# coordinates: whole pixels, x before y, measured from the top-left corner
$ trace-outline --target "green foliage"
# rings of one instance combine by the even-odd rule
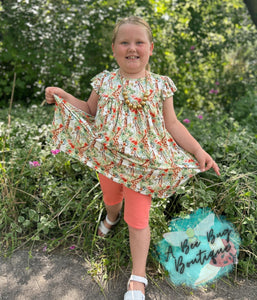
[[[230,108],[231,113],[232,115],[235,119],[237,121],[242,125],[246,126],[252,130],[252,132],[256,132],[257,130],[257,126],[256,122],[257,116],[257,95],[250,93],[248,93],[238,101],[231,103]]]
[[[240,1],[185,1],[181,0],[174,4],[172,3],[166,13],[167,22],[166,20],[163,34],[160,40],[160,47],[164,47],[164,55],[165,59],[159,65],[158,72],[171,75],[177,85],[179,91],[176,95],[177,102],[183,106],[187,103],[194,108],[199,108],[204,107],[209,109],[213,109],[218,105],[225,106],[233,101],[240,99],[242,95],[246,94],[247,89],[252,89],[256,86],[255,73],[251,66],[250,60],[255,64],[254,60],[256,45],[255,41],[256,29],[248,24],[245,26],[242,24],[246,21],[244,4]]]
[[[63,220],[70,219],[68,224],[73,224],[73,219],[79,216],[83,216],[83,220],[89,213],[88,208],[85,208],[85,199],[91,203],[92,198],[97,198],[98,193],[91,194],[96,187],[98,186],[96,176],[90,171],[76,161],[72,162],[61,153],[58,156],[51,153],[48,139],[49,131],[49,125],[45,125],[49,117],[49,109],[42,108],[40,109],[34,105],[26,110],[20,107],[15,108],[16,115],[12,116],[11,126],[6,131],[6,127],[5,123],[0,123],[2,164],[1,165],[1,208],[3,208],[0,220],[0,226],[2,234],[11,230],[22,235],[27,235],[33,240],[42,240],[47,233],[49,239],[56,232],[57,228],[62,228],[63,224]],[[34,167],[31,162],[38,162]]]
[[[116,67],[111,51],[111,31],[117,19],[132,14],[143,16],[151,24],[155,43],[155,52],[151,59],[151,70],[172,77],[178,88],[175,98],[175,106],[179,108],[179,118],[192,120],[186,126],[220,165],[222,174],[219,178],[211,171],[197,176],[186,186],[178,191],[177,195],[168,199],[154,199],[151,214],[152,240],[151,251],[164,232],[168,231],[167,224],[171,217],[186,214],[199,207],[211,207],[215,212],[225,215],[235,226],[241,235],[242,241],[238,270],[245,275],[256,273],[257,260],[256,221],[256,185],[257,181],[256,168],[256,93],[256,30],[251,24],[242,1],[236,0],[216,1],[192,0],[167,1],[101,0],[94,1],[38,0],[27,1],[19,0],[3,1],[0,7],[0,106],[5,107],[11,95],[13,76],[17,74],[14,103],[42,102],[44,87],[51,85],[60,86],[82,99],[89,95],[91,78],[100,71]],[[8,109],[0,110],[0,232],[0,253],[3,254],[19,246],[37,243],[48,251],[61,247],[69,249],[73,245],[87,253],[92,265],[91,275],[98,277],[101,270],[116,271],[120,265],[126,265],[129,257],[128,236],[124,220],[114,230],[112,238],[103,240],[96,235],[97,227],[104,212],[99,184],[95,173],[79,163],[60,153],[52,154],[48,138],[53,108],[31,105],[26,108],[16,104],[8,118]],[[202,110],[197,114],[192,112],[192,108]],[[156,264],[153,254],[150,261]],[[216,108],[215,114],[210,112]]]
[[[245,126],[240,125],[238,121],[226,114],[207,114],[198,115],[187,112],[181,115],[182,121],[185,116],[191,122],[186,125],[190,131],[198,140],[205,150],[211,154],[220,167],[221,176],[217,177],[212,170],[201,174],[193,179],[191,184],[181,188],[178,192],[179,196],[177,200],[178,209],[173,204],[168,206],[169,218],[178,210],[180,216],[201,207],[210,207],[218,214],[225,215],[228,220],[232,222],[240,234],[242,240],[240,253],[239,266],[240,272],[245,274],[257,272],[257,259],[256,252],[257,248],[256,237],[257,229],[256,222],[257,214],[256,210],[257,200],[256,188],[257,178],[257,165],[256,167],[257,147],[256,122],[256,118],[252,117],[250,113],[246,115],[246,109],[244,112],[245,119],[240,118],[241,122]],[[252,96],[249,100],[251,102],[256,98]],[[235,115],[241,114],[239,109]]]
[[[0,227],[1,233],[0,244],[1,254],[7,253],[18,247],[35,245],[48,252],[61,247],[70,251],[83,251],[91,263],[90,274],[100,281],[105,279],[101,276],[117,271],[120,266],[126,266],[130,255],[129,250],[127,226],[123,220],[114,228],[111,238],[103,239],[97,236],[98,224],[105,214],[102,199],[102,195],[96,174],[85,166],[61,153],[53,154],[49,137],[53,108],[49,106],[42,107],[33,105],[28,108],[16,105],[8,119],[8,109],[1,110],[0,117],[5,122],[0,122],[0,151],[1,155],[0,174]],[[154,254],[155,245],[160,240],[163,233],[168,231],[168,224],[171,218],[187,214],[200,207],[211,207],[216,213],[225,215],[234,225],[239,232],[242,240],[238,271],[242,274],[250,275],[256,273],[257,261],[256,252],[257,248],[256,233],[257,204],[256,191],[257,176],[256,171],[257,137],[251,132],[256,119],[245,112],[244,117],[248,120],[247,127],[240,116],[242,125],[228,114],[194,113],[188,110],[178,113],[180,120],[189,119],[191,123],[185,124],[208,152],[215,158],[221,169],[221,176],[217,177],[212,171],[198,175],[186,186],[180,188],[175,196],[168,199],[153,199],[150,222],[152,233],[150,263],[156,266],[154,270],[160,270]],[[254,96],[249,95],[248,101],[253,102]]]
[[[228,111],[231,104],[240,99],[256,86],[256,29],[252,24],[242,0],[224,1],[219,0],[211,1],[199,0],[161,1],[155,0],[141,1],[105,0],[89,1],[75,0],[71,1],[61,0],[35,0],[29,1],[15,0],[3,1],[0,13],[0,102],[2,106],[6,105],[10,97],[13,77],[17,74],[15,94],[15,100],[26,103],[43,101],[43,91],[46,86],[59,86],[82,99],[87,98],[90,92],[90,79],[99,72],[105,69],[112,69],[116,66],[111,49],[111,36],[114,25],[119,18],[134,14],[144,17],[150,24],[153,31],[155,46],[154,54],[151,58],[152,71],[171,76],[178,88],[176,95],[177,105],[183,106],[187,105],[192,108],[207,108],[212,111],[217,106],[225,106]]]

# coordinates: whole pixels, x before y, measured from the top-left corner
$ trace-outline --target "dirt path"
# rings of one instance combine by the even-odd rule
[[[3,300],[36,300],[34,299],[43,300],[99,300],[105,299],[116,300],[122,300],[126,288],[126,284],[129,274],[122,273],[116,278],[109,280],[108,284],[101,289],[97,283],[93,281],[88,272],[90,269],[90,265],[81,258],[64,255],[45,255],[39,252],[32,253],[32,257],[30,259],[27,251],[18,251],[13,254],[13,256],[7,259],[0,257],[0,299]],[[205,300],[214,299],[218,300],[225,299],[238,299],[242,300],[251,299],[257,299],[257,280],[249,280],[239,279],[237,284],[233,285],[221,280],[211,287],[199,290],[195,290],[179,287],[174,288],[165,281],[158,282],[152,282],[150,279],[149,286],[147,290],[146,299],[150,300],[189,299],[198,299]]]

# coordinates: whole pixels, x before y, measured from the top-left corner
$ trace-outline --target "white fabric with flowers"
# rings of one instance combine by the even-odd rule
[[[178,186],[200,171],[198,163],[195,158],[178,146],[166,129],[163,116],[163,101],[174,94],[176,88],[172,80],[168,77],[148,72],[145,78],[133,79],[125,79],[120,74],[118,69],[112,72],[105,71],[92,78],[92,87],[99,96],[97,112],[95,117],[89,115],[56,96],[56,106],[54,119],[53,140],[57,148],[67,153],[104,175],[116,182],[121,183],[134,190],[143,194],[150,194],[155,197],[165,198],[173,194]],[[134,109],[125,103],[123,92],[125,87],[131,104],[137,104],[143,101],[144,94],[149,95],[146,104],[140,109]]]

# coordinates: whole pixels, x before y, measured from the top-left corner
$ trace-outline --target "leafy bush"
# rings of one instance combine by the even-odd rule
[[[15,113],[12,116],[11,125],[8,129],[5,123],[0,123],[1,137],[1,150],[2,156],[1,171],[1,194],[3,201],[0,203],[3,209],[0,220],[1,231],[7,233],[13,230],[21,235],[28,235],[34,240],[41,240],[48,233],[52,238],[60,226],[61,229],[63,220],[70,219],[71,224],[74,217],[86,214],[85,203],[80,198],[86,199],[92,196],[90,192],[97,184],[96,176],[82,165],[75,161],[71,161],[61,153],[56,154],[51,150],[48,139],[50,125],[44,123],[50,123],[49,113],[50,109],[40,108],[35,105],[26,110],[19,106],[14,109]]]
[[[155,45],[154,54],[151,58],[151,67],[154,72],[170,76],[178,87],[177,98],[177,104],[182,107],[186,105],[194,109],[207,108],[212,111],[217,105],[228,107],[232,102],[240,99],[256,86],[256,30],[247,14],[247,10],[242,0],[217,0],[213,1],[197,0],[160,1],[110,0],[85,1],[77,0],[68,1],[64,0],[33,0],[29,1],[17,0],[1,1],[0,9],[0,105],[5,107],[10,97],[12,88],[11,83],[17,74],[15,94],[16,101],[27,103],[33,102],[38,103],[43,100],[43,91],[46,86],[60,86],[81,99],[88,98],[90,91],[90,79],[104,69],[113,69],[116,65],[111,50],[111,36],[114,25],[119,18],[134,14],[144,17],[150,24],[153,32]]]
[[[179,207],[179,215],[195,210],[200,207],[210,207],[218,214],[225,215],[227,219],[233,223],[240,234],[242,239],[239,264],[240,272],[247,274],[256,272],[257,262],[256,250],[257,250],[256,234],[257,230],[256,220],[257,216],[256,208],[257,202],[256,186],[257,178],[257,164],[256,160],[257,154],[257,136],[252,132],[252,128],[257,125],[255,119],[252,115],[247,115],[248,125],[242,126],[233,118],[228,115],[223,113],[195,115],[191,113],[182,113],[182,119],[186,116],[190,122],[186,124],[190,131],[198,140],[205,150],[211,154],[220,167],[221,176],[217,177],[213,171],[201,174],[192,180],[192,184],[187,185],[178,191],[179,196],[177,200]],[[175,213],[173,204],[168,206],[169,218]]]
[[[17,106],[12,110],[10,121],[8,126],[8,109],[0,111],[1,119],[6,121],[0,123],[0,149],[1,153],[0,176],[0,228],[1,232],[0,245],[0,254],[5,254],[18,247],[36,245],[45,251],[51,251],[60,247],[73,251],[83,250],[91,261],[91,275],[99,276],[99,268],[109,271],[116,271],[119,266],[126,265],[129,257],[128,234],[124,220],[115,229],[110,237],[103,240],[97,236],[96,231],[104,212],[101,192],[96,174],[82,164],[51,148],[48,138],[53,112],[53,107],[42,107],[34,105],[28,108]],[[180,188],[175,196],[168,199],[154,199],[151,211],[151,224],[152,232],[151,253],[155,252],[155,245],[160,239],[163,233],[168,231],[168,222],[173,217],[187,214],[200,207],[211,207],[216,213],[225,215],[227,219],[233,223],[241,235],[242,241],[239,263],[239,270],[241,274],[250,275],[256,273],[257,259],[256,223],[257,213],[256,184],[257,180],[256,167],[256,137],[247,126],[242,126],[236,120],[225,113],[221,114],[200,113],[194,114],[190,111],[181,111],[178,115],[181,120],[188,119],[186,125],[203,146],[215,159],[221,168],[221,176],[217,177],[212,171],[198,175],[186,186]],[[150,262],[156,264],[154,253]],[[253,119],[248,116],[249,122],[255,124]]]

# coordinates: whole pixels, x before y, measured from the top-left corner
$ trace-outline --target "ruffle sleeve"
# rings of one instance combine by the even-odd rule
[[[174,93],[177,89],[174,83],[169,77],[165,76],[163,78],[163,86],[162,90],[161,97],[163,101],[167,98],[171,97],[175,94]]]
[[[109,73],[109,72],[105,70],[105,71],[102,72],[98,74],[94,77],[91,80],[91,85],[96,93],[99,95],[102,93],[102,88],[104,81]]]

